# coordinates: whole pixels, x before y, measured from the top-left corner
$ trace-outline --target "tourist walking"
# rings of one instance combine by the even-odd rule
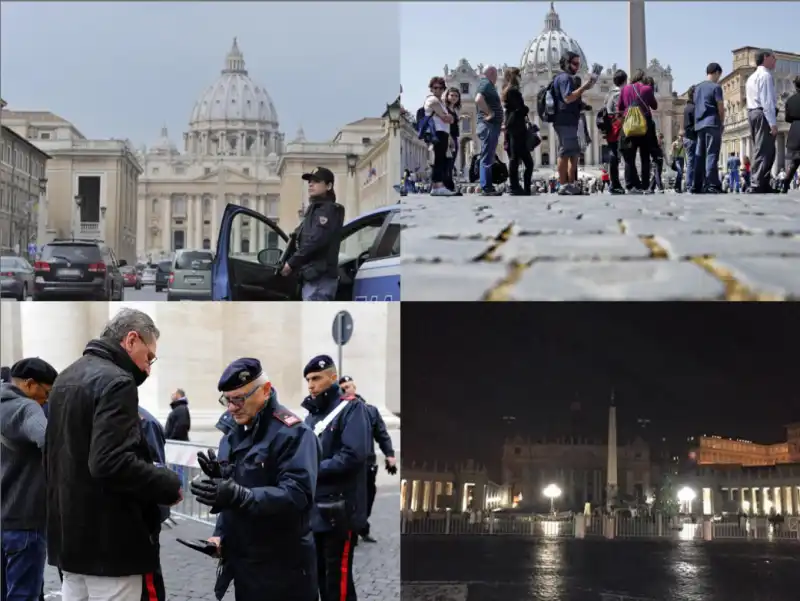
[[[500,98],[495,85],[497,80],[498,74],[496,67],[490,66],[484,70],[483,78],[479,82],[475,99],[477,110],[477,136],[481,143],[479,158],[481,195],[486,196],[496,196],[502,194],[494,189],[493,172],[497,147],[503,123],[503,110]]]
[[[654,123],[651,112],[659,107],[652,86],[644,85],[643,80],[645,76],[642,70],[638,70],[631,79],[629,83],[622,88],[618,105],[618,112],[623,115],[626,121],[629,117],[629,112],[635,109],[640,110],[646,124],[639,130],[634,132],[630,130],[626,133],[624,124],[620,140],[620,148],[625,164],[625,186],[628,193],[641,194],[649,188],[652,147],[657,143]],[[637,170],[636,163],[637,153],[639,154],[641,169],[641,177]]]
[[[750,191],[754,193],[770,193],[774,191],[770,184],[771,171],[775,160],[777,127],[777,99],[772,71],[777,61],[772,50],[763,49],[756,54],[756,69],[748,78],[746,84],[746,104],[749,124],[754,147]]]
[[[606,139],[609,156],[609,163],[608,172],[610,180],[610,194],[623,194],[625,190],[621,184],[619,170],[620,162],[619,141],[622,124],[622,116],[618,109],[621,90],[627,83],[628,77],[624,70],[618,70],[614,73],[613,80],[614,87],[610,91],[605,102],[605,107],[610,119]]]
[[[717,63],[713,62],[708,64],[706,71],[707,79],[695,86],[693,98],[695,107],[694,120],[694,126],[697,138],[695,153],[696,158],[693,182],[693,193],[709,193],[714,194],[722,192],[722,187],[719,175],[719,157],[721,146],[722,129],[725,113],[722,88],[718,83],[722,73],[722,67]]]
[[[797,179],[798,169],[800,166],[800,76],[794,78],[795,93],[785,102],[785,121],[791,124],[787,138],[787,158],[791,163],[784,184],[783,193],[789,192],[790,184]]]
[[[671,148],[671,154],[672,160],[671,165],[672,169],[676,172],[674,188],[677,193],[682,193],[682,181],[686,164],[684,142],[684,130],[680,130],[677,138],[673,142]]]
[[[695,85],[691,85],[687,92],[687,102],[684,108],[684,146],[686,158],[686,178],[685,187],[687,192],[692,193],[693,189],[695,168],[697,163],[696,158],[695,108],[694,101]]]

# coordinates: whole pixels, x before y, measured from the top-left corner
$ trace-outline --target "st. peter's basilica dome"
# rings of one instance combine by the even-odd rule
[[[522,55],[520,63],[520,67],[523,71],[527,68],[540,72],[560,72],[559,60],[566,51],[571,51],[580,55],[583,69],[588,69],[589,65],[586,57],[578,42],[565,33],[561,28],[559,15],[555,12],[553,3],[551,1],[550,10],[546,16],[544,30],[529,43]]]
[[[195,104],[190,117],[190,129],[197,131],[215,129],[224,122],[235,122],[245,128],[271,129],[275,132],[278,128],[278,116],[272,100],[266,90],[251,80],[245,67],[244,58],[234,37],[233,45],[226,58],[226,65],[217,81],[203,92]]]

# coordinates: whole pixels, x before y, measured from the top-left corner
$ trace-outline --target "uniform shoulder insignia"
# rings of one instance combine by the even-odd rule
[[[273,412],[273,417],[289,427],[294,426],[300,423],[301,419],[289,411],[287,410],[281,410]]]

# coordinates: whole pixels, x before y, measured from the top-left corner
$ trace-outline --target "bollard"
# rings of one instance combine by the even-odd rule
[[[605,516],[604,521],[605,534],[605,538],[610,539],[615,539],[616,530],[615,532],[616,525],[616,519],[612,516]]]
[[[713,530],[712,521],[709,519],[704,519],[702,524],[703,532],[703,541],[709,541],[713,540]]]
[[[445,534],[450,534],[451,518],[451,512],[449,509],[446,512],[445,527]]]
[[[584,515],[579,514],[574,517],[574,535],[576,539],[581,539],[585,538],[586,519]]]

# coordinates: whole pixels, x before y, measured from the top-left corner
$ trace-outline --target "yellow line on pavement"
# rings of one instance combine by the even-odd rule
[[[777,302],[785,300],[782,296],[760,293],[753,290],[741,282],[737,280],[732,271],[714,262],[714,257],[710,256],[706,257],[694,257],[689,260],[699,266],[722,283],[725,288],[725,300],[733,302],[750,302],[754,301],[771,302]]]

